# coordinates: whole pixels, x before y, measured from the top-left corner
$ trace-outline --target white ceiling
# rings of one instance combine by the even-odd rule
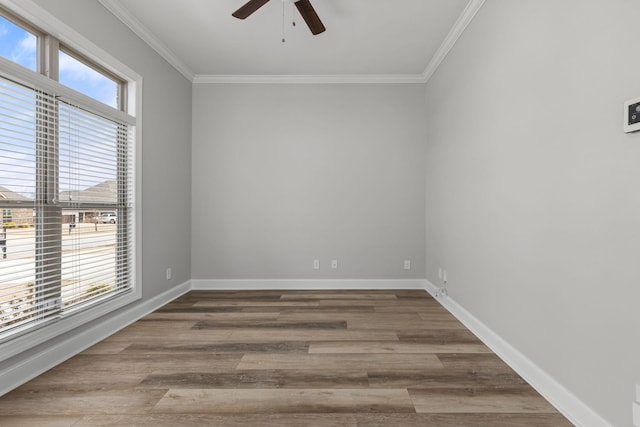
[[[361,81],[426,81],[485,0],[311,0],[314,7],[327,29],[323,34],[313,36],[293,5],[279,0],[272,0],[244,21],[230,15],[247,0],[99,0],[103,4],[189,79],[195,81],[229,81],[246,79],[307,78]],[[281,41],[283,32],[283,5],[285,16],[285,44]],[[295,15],[296,27],[290,24]]]

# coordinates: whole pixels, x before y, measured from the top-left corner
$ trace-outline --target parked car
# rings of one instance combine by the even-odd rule
[[[101,213],[97,218],[97,222],[100,223],[106,223],[115,224],[117,220],[117,216],[116,213],[110,212],[104,212],[106,213]]]

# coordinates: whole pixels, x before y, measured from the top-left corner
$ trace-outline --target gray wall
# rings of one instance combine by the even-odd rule
[[[192,279],[347,279],[354,278],[377,279],[424,278],[424,85],[259,85],[255,84],[217,85],[195,84],[193,96],[193,182]],[[402,269],[405,258],[413,261],[411,272]],[[312,259],[321,259],[321,270],[312,270]],[[330,270],[330,259],[339,259],[339,270]]]
[[[637,37],[640,2],[633,0],[589,1],[579,0],[488,0],[427,86],[427,278],[436,284],[439,265],[449,271],[449,293],[452,297],[614,425],[631,425],[630,403],[634,397],[634,384],[640,381],[640,308],[640,134],[622,133],[622,105],[625,100],[640,96],[640,56],[628,43]]]

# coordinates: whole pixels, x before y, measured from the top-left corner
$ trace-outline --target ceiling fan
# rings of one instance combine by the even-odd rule
[[[325,31],[326,29],[316,12],[309,0],[298,0],[293,2],[313,34],[316,35]],[[239,19],[245,19],[267,3],[270,0],[250,0],[231,15]]]

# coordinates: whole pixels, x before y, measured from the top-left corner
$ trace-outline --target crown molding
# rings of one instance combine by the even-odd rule
[[[470,0],[436,52],[422,74],[392,75],[218,75],[196,74],[117,0],[98,0],[102,5],[127,26],[185,77],[195,84],[230,84],[234,83],[249,84],[359,84],[414,84],[427,83],[436,71],[475,16],[486,0]]]
[[[119,0],[98,0],[102,5],[129,28],[186,78],[192,82],[196,74],[180,59],[146,27],[121,4]]]
[[[436,52],[427,66],[423,74],[423,78],[424,82],[428,82],[443,61],[449,53],[459,38],[471,22],[479,10],[485,2],[485,0],[470,0],[469,2],[444,40]]]
[[[231,84],[235,83],[246,84],[359,84],[408,84],[425,83],[424,77],[420,73],[415,75],[196,75],[193,80],[193,84]]]

